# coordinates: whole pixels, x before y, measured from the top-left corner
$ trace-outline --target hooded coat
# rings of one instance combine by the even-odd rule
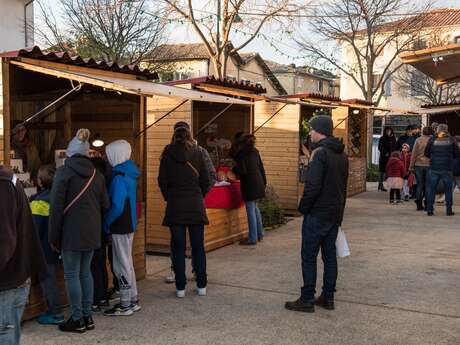
[[[244,201],[252,201],[261,199],[265,197],[265,193],[267,182],[264,166],[258,150],[254,147],[254,142],[248,140],[236,154],[235,158],[236,164],[234,171],[241,181],[241,192]]]
[[[1,222],[0,241],[0,292],[13,289],[18,287],[25,283],[27,279],[37,274],[44,277],[46,274],[46,264],[41,246],[39,237],[34,225],[28,201],[22,186],[10,171],[2,166],[0,166],[0,218]]]
[[[458,145],[455,138],[450,136],[448,132],[441,132],[436,135],[436,137],[429,140],[426,146],[425,151],[425,156],[430,159],[430,169],[434,171],[453,172],[454,162],[455,158],[460,158],[460,153]]]
[[[347,191],[348,169],[348,158],[344,152],[344,145],[336,138],[332,137],[328,137],[316,143],[316,147],[313,151],[311,160],[306,172],[306,181],[304,185],[304,192],[300,202],[298,210],[304,215],[310,215],[317,218],[322,222],[328,224],[341,224],[343,219]]]
[[[206,213],[204,202],[204,197],[210,188],[210,176],[201,152],[197,147],[187,148],[183,143],[174,143],[165,147],[161,160],[158,178],[158,183],[164,199],[167,204],[163,224],[164,226],[181,225],[204,225],[209,223]]]
[[[391,154],[393,151],[397,150],[397,146],[398,146],[393,132],[393,130],[391,135],[389,137],[386,133],[388,129],[392,129],[390,127],[386,127],[384,130],[384,135],[380,138],[379,142],[378,149],[380,153],[379,162],[379,170],[380,172],[384,172],[386,171],[386,167]]]
[[[71,201],[80,193],[87,183],[95,170],[94,166],[88,157],[78,154],[66,159],[64,166],[57,169],[53,183],[50,200],[49,235],[49,239],[50,243],[63,250],[80,251],[85,251],[97,249],[101,246],[102,214],[110,205],[104,178],[101,173],[97,171],[94,179],[89,187],[72,207],[64,215],[64,210]]]

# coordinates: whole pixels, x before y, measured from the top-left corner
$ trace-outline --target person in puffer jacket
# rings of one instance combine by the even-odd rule
[[[451,137],[448,131],[448,126],[445,124],[439,124],[436,131],[436,136],[429,141],[425,149],[425,156],[430,159],[430,165],[427,178],[427,212],[428,216],[432,216],[434,213],[434,205],[435,195],[439,182],[442,181],[444,185],[444,189],[446,205],[446,214],[453,217],[454,213],[452,210],[453,200],[453,176],[452,172],[453,168],[453,163],[455,159],[460,157],[460,152],[455,138]]]
[[[135,272],[133,262],[132,253],[134,234],[137,224],[136,200],[137,186],[137,180],[140,175],[139,169],[131,159],[131,146],[126,140],[118,140],[113,142],[106,147],[106,154],[108,161],[112,167],[112,179],[109,191],[109,195],[111,202],[111,206],[107,212],[104,221],[104,229],[112,238],[114,271],[120,286],[120,303],[105,311],[103,315],[110,316],[129,316],[141,309],[138,299],[138,295]]]
[[[454,186],[454,190],[456,186],[460,191],[460,157],[459,157],[454,160],[453,165]],[[455,138],[460,149],[460,136],[456,136]]]

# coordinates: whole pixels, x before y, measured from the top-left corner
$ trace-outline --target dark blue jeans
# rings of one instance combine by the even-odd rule
[[[306,215],[304,218],[302,228],[302,248],[301,252],[302,264],[302,269],[304,285],[301,290],[301,297],[302,301],[309,301],[313,300],[315,296],[315,292],[317,276],[317,257],[321,247],[322,257],[324,265],[323,283],[322,294],[327,299],[333,299],[335,290],[337,277],[338,273],[335,242],[336,242],[339,226],[336,224],[327,224],[312,216]]]
[[[185,262],[186,240],[186,230],[188,227],[190,242],[192,249],[192,263],[195,274],[196,272],[197,286],[199,288],[204,288],[207,284],[206,261],[206,256],[204,246],[204,225],[174,225],[170,227],[172,239],[171,244],[173,267],[175,273],[176,285],[176,290],[184,290],[186,285],[186,267]]]
[[[434,204],[437,187],[440,181],[442,180],[444,185],[445,195],[446,208],[448,211],[452,210],[453,200],[453,177],[452,172],[448,171],[436,171],[429,169],[427,176],[427,212],[434,212]]]
[[[91,308],[93,301],[93,293],[94,289],[93,282],[93,278],[91,272],[91,263],[93,255],[93,251],[66,251],[62,250],[62,256],[64,267],[64,277],[68,294],[71,312],[71,316],[73,320],[79,320],[84,316],[86,317],[91,316]]]
[[[426,196],[426,187],[427,177],[428,167],[422,166],[415,166],[416,188],[416,198],[417,202],[421,204]]]
[[[21,327],[21,321],[24,309],[27,303],[29,294],[30,284],[30,280],[27,283],[20,287],[4,291],[0,291],[0,344],[16,345],[20,345]]]

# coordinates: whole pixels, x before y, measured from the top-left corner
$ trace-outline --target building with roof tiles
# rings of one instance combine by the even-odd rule
[[[194,43],[190,44],[167,44],[159,46],[153,53],[153,57],[144,62],[146,64],[150,63],[154,65],[160,62],[165,72],[160,73],[160,81],[184,80],[203,77],[212,76],[214,69],[210,58],[204,44],[200,43]],[[229,60],[227,72],[227,79],[245,83],[255,83],[267,90],[267,95],[286,95],[287,93],[283,86],[260,55],[255,53],[238,53],[232,54]]]
[[[460,43],[460,8],[446,8],[433,10],[420,15],[422,19],[416,24],[420,33],[419,40],[414,42],[412,48],[415,50],[453,43]],[[389,109],[404,109],[410,111],[415,111],[419,109],[422,103],[426,103],[420,93],[420,87],[419,74],[402,69],[390,77],[384,86],[384,95],[377,106]],[[426,120],[419,116],[408,116],[402,113],[393,112],[388,116],[374,117],[374,134],[379,136],[385,125],[393,126],[397,133],[401,134],[408,124],[421,124]],[[362,92],[349,76],[342,74],[340,82],[341,86],[341,98],[362,98]],[[374,73],[374,81],[383,77],[385,67],[393,56],[392,47],[387,46],[377,61]],[[351,48],[344,45],[342,49],[342,63],[349,65],[356,64]],[[401,20],[383,24],[378,30],[383,37],[389,33],[396,27],[400,26]],[[410,73],[404,77],[399,73]],[[401,64],[399,58],[394,64]]]

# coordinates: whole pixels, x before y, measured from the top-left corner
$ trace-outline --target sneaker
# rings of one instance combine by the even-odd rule
[[[104,311],[104,315],[107,316],[129,316],[133,314],[134,313],[130,306],[128,307],[124,307],[120,304],[116,304],[115,306],[111,308]]]
[[[197,288],[197,292],[198,296],[206,296],[207,292],[206,287],[204,288]]]
[[[300,298],[295,301],[285,303],[285,308],[292,311],[304,312],[311,313],[315,311],[315,307],[314,302],[315,301],[303,302]]]
[[[428,216],[432,216],[435,214],[431,211],[428,211],[427,214]]]
[[[185,298],[185,290],[176,290],[176,294],[177,298]]]
[[[248,240],[242,240],[244,241],[240,241],[239,245],[244,246],[254,246],[258,244],[255,242],[251,242]]]
[[[175,274],[173,270],[171,268],[169,275],[165,277],[165,283],[170,284],[175,283]]]
[[[86,330],[94,330],[95,328],[95,324],[92,317],[90,316],[86,317],[83,317],[84,325],[85,323]]]
[[[389,203],[392,204],[396,204],[396,201],[394,200],[390,200]]]
[[[45,325],[58,325],[64,322],[65,321],[64,316],[60,314],[56,315],[48,314],[42,314],[37,318],[37,322],[40,324]]]
[[[93,305],[92,306],[91,308],[93,313],[101,313],[108,307],[110,307],[110,303],[108,301],[104,300],[100,301],[100,302]]]
[[[334,300],[332,299],[327,299],[322,295],[320,295],[315,301],[315,305],[317,305],[325,309],[329,310],[333,310],[335,309]]]
[[[120,291],[115,289],[116,288],[112,288],[108,290],[107,294],[109,301],[112,301],[118,299],[120,296]]]
[[[136,302],[132,302],[132,305],[131,303],[130,307],[133,312],[138,312],[142,309],[140,305],[139,306],[139,301],[134,301]]]
[[[70,317],[68,320],[58,325],[59,329],[63,332],[82,333],[86,332],[86,326],[83,320],[83,318],[79,320],[74,320]]]

